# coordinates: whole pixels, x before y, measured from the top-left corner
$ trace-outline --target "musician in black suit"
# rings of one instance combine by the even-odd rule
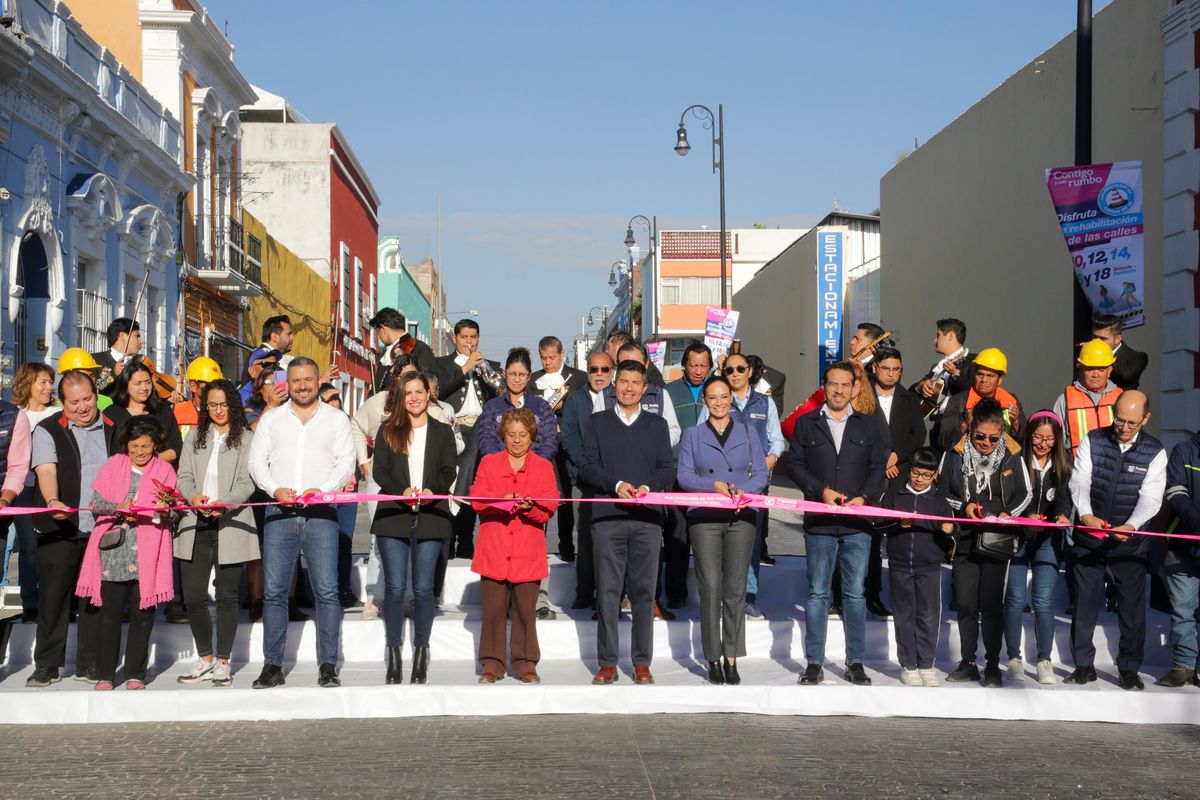
[[[902,356],[898,349],[887,348],[876,352],[871,371],[872,385],[875,392],[879,410],[887,421],[891,436],[891,451],[886,470],[890,484],[906,482],[913,455],[923,445],[926,437],[926,427],[919,397],[901,384],[903,371]]]
[[[434,369],[439,379],[439,399],[448,403],[453,407],[465,444],[463,452],[459,455],[456,493],[465,494],[474,481],[475,468],[479,458],[476,430],[476,425],[485,403],[494,398],[503,386],[503,378],[497,363],[486,360],[478,348],[480,329],[475,320],[467,318],[456,323],[454,327],[455,352],[435,359]],[[454,519],[454,537],[451,543],[457,542],[457,546],[448,548],[447,555],[454,554],[461,558],[473,558],[473,535],[476,518],[475,512],[467,505],[462,505]],[[497,376],[490,384],[488,376]]]
[[[543,369],[533,373],[531,379],[533,390],[552,405],[561,431],[565,400],[570,393],[583,389],[587,384],[587,374],[581,370],[565,365],[563,344],[556,336],[545,336],[539,342],[539,354]],[[574,503],[564,503],[559,506],[557,515],[560,559],[570,562],[575,559],[574,532]],[[570,498],[572,483],[568,472],[566,450],[560,447],[555,458],[555,469],[561,496]]]
[[[97,374],[97,389],[100,394],[110,396],[115,388],[116,378],[132,357],[140,353],[142,345],[139,322],[130,318],[118,317],[111,322],[106,331],[106,335],[109,349],[91,354],[100,368]]]
[[[964,322],[954,318],[938,319],[934,345],[939,359],[923,377],[910,388],[923,404],[923,411],[933,423],[930,439],[930,446],[939,451],[936,435],[942,415],[950,397],[972,388],[974,381],[974,363],[969,358],[970,351],[965,345],[967,331]],[[902,470],[901,475],[908,474]]]
[[[1100,339],[1109,345],[1116,359],[1110,378],[1114,384],[1124,390],[1138,389],[1141,375],[1148,365],[1148,355],[1135,350],[1123,343],[1123,328],[1121,320],[1116,315],[1106,314],[1094,314],[1092,320],[1094,337]]]
[[[377,332],[378,339],[386,347],[375,372],[374,391],[379,392],[386,391],[390,384],[394,374],[399,374],[395,364],[397,356],[404,354],[408,356],[408,361],[427,374],[436,372],[436,358],[431,348],[410,334],[405,316],[396,309],[388,307],[379,310],[369,321],[368,325]]]

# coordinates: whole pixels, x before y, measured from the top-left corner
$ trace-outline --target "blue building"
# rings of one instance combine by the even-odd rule
[[[392,307],[404,314],[409,327],[409,333],[421,341],[432,345],[432,332],[433,309],[430,299],[404,262],[398,238],[394,236],[380,236],[377,265],[378,279],[376,308]]]
[[[80,346],[90,351],[106,350],[105,327],[116,316],[137,316],[143,332],[143,352],[164,372],[173,372],[179,343],[178,211],[194,180],[181,169],[182,126],[110,53],[87,34],[65,5],[49,0],[0,0],[0,79],[0,261],[4,290],[0,296],[1,375],[6,386],[19,364],[32,360],[53,364],[67,347]]]

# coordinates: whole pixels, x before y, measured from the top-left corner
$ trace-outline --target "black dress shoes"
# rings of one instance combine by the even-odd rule
[[[1118,685],[1123,689],[1129,691],[1141,691],[1145,689],[1144,684],[1137,672],[1133,671],[1119,671],[1118,676]]]
[[[874,616],[886,619],[891,619],[893,615],[892,611],[884,605],[881,600],[875,599],[867,602],[867,609],[868,613]]]
[[[259,689],[274,688],[285,684],[284,674],[281,666],[271,664],[267,663],[264,667],[258,678],[252,683],[252,688]]]
[[[822,683],[824,679],[823,667],[819,664],[809,664],[797,682],[801,685],[818,685]]]
[[[740,676],[737,669],[736,663],[730,662],[727,660],[723,662],[724,678],[725,683],[731,685],[736,685],[740,684]]]
[[[414,648],[412,672],[410,678],[410,683],[415,684],[425,684],[427,681],[427,676],[429,657],[429,647],[418,647]]]
[[[1097,675],[1094,667],[1077,667],[1068,677],[1064,679],[1064,683],[1080,685],[1097,681]]]
[[[725,683],[725,678],[719,661],[707,661],[708,683],[715,685],[720,685]]]
[[[342,686],[336,671],[335,665],[327,663],[319,665],[318,684],[321,688],[336,688]]]
[[[402,647],[387,647],[387,668],[385,680],[385,684],[389,685],[393,685],[402,683]]]
[[[846,681],[858,686],[870,686],[872,682],[869,676],[866,675],[863,665],[860,663],[851,663],[846,666],[844,677]]]

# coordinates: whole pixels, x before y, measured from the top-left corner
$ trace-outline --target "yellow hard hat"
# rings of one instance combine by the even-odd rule
[[[1007,373],[1008,369],[1007,359],[1004,353],[997,348],[987,348],[978,353],[975,360],[975,364],[995,371],[1001,373]]]
[[[199,357],[191,361],[186,371],[185,380],[209,383],[222,378],[223,374],[219,365],[215,360],[207,357]]]
[[[65,350],[59,358],[58,363],[58,374],[63,374],[70,371],[82,369],[86,370],[99,369],[98,365],[90,353],[80,347],[73,347]]]
[[[1077,361],[1081,366],[1099,368],[1108,367],[1115,363],[1115,356],[1110,346],[1102,340],[1094,339],[1085,343],[1081,349]]]

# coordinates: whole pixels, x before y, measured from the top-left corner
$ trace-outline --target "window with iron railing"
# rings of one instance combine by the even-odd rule
[[[258,286],[262,286],[262,241],[251,234],[246,235],[246,259],[245,276],[248,281]]]
[[[227,221],[228,228],[226,236],[228,259],[226,266],[229,270],[243,276],[245,268],[244,237],[243,225],[231,216]]]
[[[76,321],[78,333],[78,346],[89,352],[100,352],[108,349],[107,328],[112,319],[112,303],[111,299],[98,293],[84,289],[76,290],[78,311]]]

